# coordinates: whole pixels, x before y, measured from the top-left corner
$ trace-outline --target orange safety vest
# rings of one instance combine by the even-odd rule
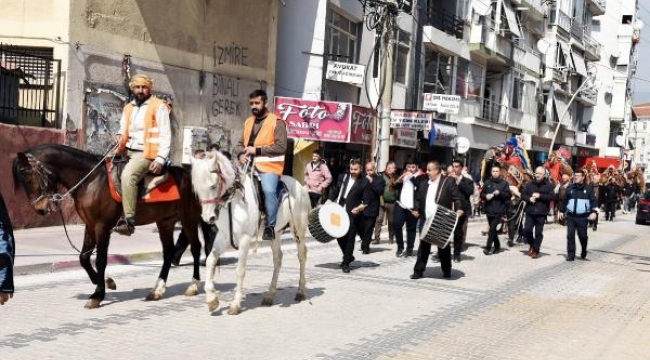
[[[146,159],[153,160],[157,157],[159,146],[159,135],[160,133],[156,119],[156,114],[157,110],[161,104],[166,104],[164,101],[153,96],[151,96],[148,101],[147,112],[146,110],[144,121],[144,156]],[[124,114],[126,121],[126,128],[125,133],[122,135],[117,153],[123,153],[126,149],[126,145],[129,139],[129,129],[131,125],[131,119],[134,107],[136,106],[130,102],[124,107]]]
[[[269,113],[263,122],[261,127],[253,144],[256,148],[259,147],[274,145],[275,141],[274,135],[278,119],[276,115]],[[278,175],[282,175],[284,167],[285,155],[271,157],[265,156],[256,156],[254,160],[257,170],[263,173],[274,173]],[[248,146],[249,140],[255,121],[255,117],[253,116],[247,118],[244,125],[244,146]]]

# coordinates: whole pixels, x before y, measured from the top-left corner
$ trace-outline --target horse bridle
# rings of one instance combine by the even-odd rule
[[[40,161],[35,158],[32,154],[26,153],[25,155],[29,161],[30,167],[28,168],[21,167],[20,171],[26,173],[31,173],[36,172],[38,176],[39,185],[41,193],[38,198],[29,202],[33,206],[44,199],[53,200],[53,196],[48,193],[48,190],[51,184],[50,176],[52,175],[52,172],[43,165]]]
[[[218,176],[218,181],[221,186],[221,189],[225,189],[222,194],[219,194],[216,198],[205,200],[200,201],[200,205],[215,204],[219,207],[223,206],[230,202],[234,197],[237,191],[240,190],[243,196],[244,192],[243,191],[244,187],[238,174],[237,175],[234,184],[229,188],[224,188],[227,182],[225,177],[221,168],[221,164],[217,160],[214,170],[209,172],[214,173]],[[216,184],[211,187],[215,188]]]

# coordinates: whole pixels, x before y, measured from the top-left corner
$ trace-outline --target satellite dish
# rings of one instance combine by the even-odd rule
[[[464,137],[457,137],[456,142],[457,151],[459,154],[463,154],[467,152],[469,150],[470,146],[470,142],[468,138]]]
[[[537,42],[536,46],[539,51],[544,54],[547,52],[551,44],[547,41],[545,39],[541,39]]]
[[[615,141],[618,146],[623,146],[624,144],[624,139],[622,135],[618,135],[615,137]]]
[[[644,23],[639,19],[637,19],[635,23],[634,28],[635,30],[639,30],[643,29],[644,25]]]
[[[611,57],[615,58],[619,58],[620,57],[620,53],[621,53],[619,49],[617,48],[616,48],[612,51],[611,56]]]

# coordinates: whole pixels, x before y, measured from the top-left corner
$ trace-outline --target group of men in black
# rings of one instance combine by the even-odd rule
[[[344,273],[349,273],[357,235],[362,239],[361,250],[365,255],[370,252],[370,241],[375,229],[377,217],[381,211],[387,189],[392,188],[398,192],[390,197],[395,203],[394,220],[389,226],[397,239],[397,256],[411,256],[416,233],[416,225],[422,233],[426,215],[431,213],[429,207],[435,204],[455,212],[459,220],[453,235],[453,257],[451,245],[438,248],[436,256],[440,261],[443,278],[451,278],[452,260],[459,263],[466,234],[468,216],[472,210],[470,198],[474,193],[474,182],[462,174],[463,162],[456,159],[445,175],[439,162],[433,161],[426,164],[426,174],[408,170],[414,163],[406,164],[405,177],[377,173],[373,162],[366,163],[366,175],[362,173],[361,162],[353,159],[350,163],[349,173],[341,174],[329,194],[329,200],[334,201],[344,207],[351,219],[350,232],[337,240],[344,257],[340,265]],[[543,230],[553,202],[557,202],[559,218],[567,223],[567,261],[574,261],[576,253],[575,235],[577,231],[581,246],[580,256],[584,259],[587,255],[587,223],[596,219],[598,204],[593,188],[585,184],[586,173],[578,171],[564,186],[560,198],[544,167],[536,167],[532,180],[521,187],[513,189],[503,177],[500,165],[494,165],[490,170],[490,177],[484,182],[480,195],[489,226],[487,241],[483,251],[486,256],[501,252],[498,228],[509,214],[509,207],[513,198],[518,198],[521,204],[517,226],[523,223],[522,234],[529,247],[528,254],[532,259],[538,259],[543,238]],[[410,279],[419,279],[423,277],[432,246],[429,242],[420,241],[415,266]],[[406,251],[404,247],[402,232],[405,222],[407,237]],[[512,241],[508,241],[508,246],[513,246]]]

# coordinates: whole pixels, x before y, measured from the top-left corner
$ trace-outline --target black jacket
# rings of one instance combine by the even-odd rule
[[[380,197],[383,195],[386,183],[385,183],[383,175],[375,175],[372,182],[369,182],[368,186],[364,190],[369,193],[364,195],[368,196],[367,197],[367,201],[364,201],[366,207],[363,212],[363,217],[377,217],[379,214],[380,201]]]
[[[547,215],[549,212],[550,202],[555,199],[554,189],[548,181],[544,180],[540,183],[534,180],[526,184],[523,188],[521,193],[522,199],[526,202],[526,206],[525,210],[526,214],[535,215]],[[535,192],[539,193],[540,197],[533,203],[530,199]]]
[[[606,185],[601,187],[602,197],[603,202],[609,203],[617,201],[619,192],[620,192],[620,188],[618,185],[614,184],[608,184]]]
[[[458,189],[453,178],[448,178],[441,175],[440,178],[436,196],[437,204],[451,210],[454,209],[461,209],[461,206]],[[428,191],[430,186],[428,180],[423,180],[418,183],[414,193],[414,207],[419,212],[420,217],[424,217],[426,213],[426,203]]]
[[[485,181],[481,194],[481,199],[485,201],[484,211],[488,215],[494,216],[495,215],[502,215],[507,213],[508,209],[508,201],[510,200],[511,194],[508,183],[501,178],[497,179],[490,178]],[[500,192],[490,200],[486,199],[488,194],[492,194],[496,191]]]
[[[361,175],[353,184],[347,197],[341,205],[345,207],[346,211],[352,216],[351,210],[362,203],[367,204],[371,201],[370,196],[371,192],[367,190],[369,183],[365,176]],[[335,202],[339,202],[339,193],[346,189],[350,175],[348,174],[341,174],[338,179],[336,191],[330,191],[329,199]]]
[[[474,192],[474,183],[471,179],[461,176],[460,182],[456,185],[459,193],[460,207],[456,209],[462,210],[466,215],[470,215],[472,210],[471,205],[470,198]]]

